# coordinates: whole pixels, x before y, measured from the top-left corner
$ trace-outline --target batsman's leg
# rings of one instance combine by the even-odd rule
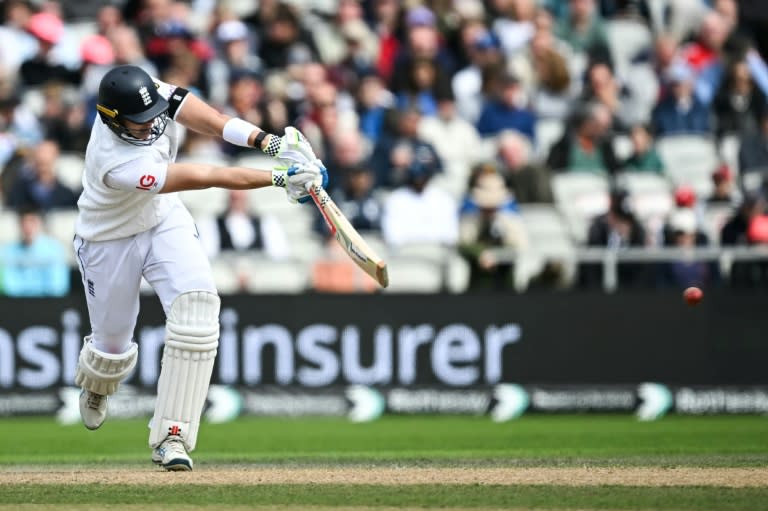
[[[154,416],[151,422],[149,444],[154,449],[152,460],[168,470],[191,470],[193,465],[188,453],[195,448],[202,410],[205,403],[218,345],[220,300],[217,294],[209,291],[188,291],[178,296],[172,303],[167,317],[165,344]]]
[[[91,336],[84,338],[84,344],[79,356],[75,377],[75,383],[83,389],[80,398],[80,412],[85,427],[92,430],[99,428],[106,418],[108,397],[116,392],[120,381],[127,377],[136,365],[138,348],[136,343],[131,342],[127,350],[119,354],[106,353],[94,347]]]
[[[92,333],[86,338],[80,354],[74,382],[83,389],[80,398],[80,414],[87,429],[98,429],[106,418],[108,396],[116,392],[119,382],[127,377],[136,365],[137,355],[137,345],[131,341],[139,308],[139,292],[142,256],[135,248],[134,240],[130,238],[101,242],[89,242],[77,236],[73,242],[86,296]]]

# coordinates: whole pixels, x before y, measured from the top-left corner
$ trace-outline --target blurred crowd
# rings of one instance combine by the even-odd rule
[[[329,170],[331,194],[355,226],[395,258],[415,247],[438,246],[460,256],[468,269],[468,288],[520,289],[520,267],[496,249],[517,253],[534,252],[556,236],[526,211],[556,211],[570,243],[578,247],[685,247],[768,244],[763,172],[768,166],[768,3],[757,0],[259,0],[118,0],[108,2],[0,1],[0,196],[4,213],[17,212],[16,235],[0,249],[1,290],[10,296],[67,294],[70,245],[61,246],[48,219],[53,212],[74,211],[80,186],[59,173],[63,157],[83,156],[93,122],[99,80],[113,65],[132,64],[169,83],[188,88],[220,110],[278,134],[291,124],[304,132]],[[216,214],[196,215],[202,238],[212,258],[231,252],[256,252],[276,262],[291,257],[293,228],[286,229],[278,216],[257,208],[259,195],[233,191]],[[738,263],[725,280],[717,263],[697,260],[671,260],[665,264],[621,266],[621,286],[762,285],[768,277],[764,262]],[[320,291],[373,290],[329,247],[313,263],[309,287]],[[582,264],[571,278],[555,251],[539,261],[523,287],[600,286],[600,269]],[[244,162],[255,152],[186,131],[180,158]],[[325,228],[313,210],[312,235],[324,244]],[[572,193],[581,178],[596,185],[580,195]],[[643,190],[662,190],[663,197],[643,201]]]

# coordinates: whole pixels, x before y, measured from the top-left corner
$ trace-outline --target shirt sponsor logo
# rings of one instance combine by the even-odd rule
[[[138,91],[145,106],[149,106],[152,102],[151,97],[146,86],[142,86]]]
[[[152,175],[143,175],[139,180],[139,185],[135,188],[148,191],[157,186],[156,178]]]

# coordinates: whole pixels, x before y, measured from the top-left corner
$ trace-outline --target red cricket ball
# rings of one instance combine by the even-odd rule
[[[703,294],[702,290],[697,287],[690,287],[684,290],[683,296],[687,304],[691,306],[697,305],[703,298]]]

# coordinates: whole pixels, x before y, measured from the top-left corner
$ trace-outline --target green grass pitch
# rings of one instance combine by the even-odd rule
[[[241,419],[228,424],[203,425],[194,456],[197,469],[267,467],[356,467],[361,471],[375,467],[456,467],[468,470],[485,467],[729,467],[763,469],[768,467],[768,418],[755,416],[733,417],[667,417],[657,422],[643,423],[626,416],[564,415],[556,416],[530,416],[500,425],[481,417],[388,417],[370,424],[353,424],[341,419]],[[397,508],[495,509],[730,510],[768,510],[768,484],[743,489],[714,486],[594,486],[458,484],[379,485],[313,484],[293,480],[288,484],[181,484],[158,486],[128,486],[117,479],[114,484],[93,485],[12,483],[0,485],[0,510],[106,509],[161,509],[175,511],[190,509],[308,509],[335,508],[356,509]],[[108,421],[99,431],[91,432],[79,426],[60,426],[49,419],[8,419],[0,421],[0,472],[49,470],[59,472],[120,468],[150,471],[146,421]],[[157,478],[176,476],[156,471]]]

